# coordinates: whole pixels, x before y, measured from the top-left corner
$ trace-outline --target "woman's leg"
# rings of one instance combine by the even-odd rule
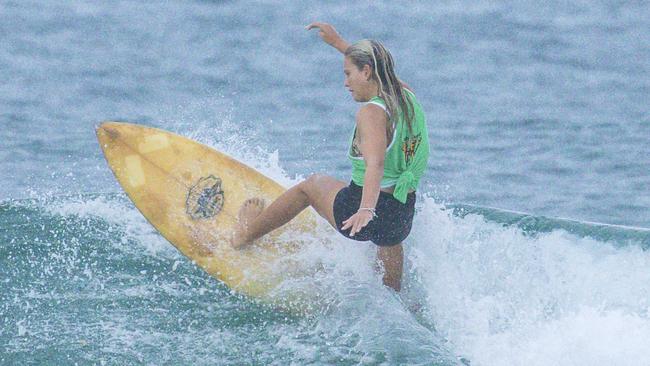
[[[384,285],[393,289],[398,292],[401,290],[401,282],[403,267],[403,248],[402,243],[391,246],[378,246],[377,257],[384,270],[383,281]]]
[[[240,222],[233,236],[232,243],[233,247],[240,248],[287,223],[307,207],[311,206],[334,227],[336,226],[333,214],[333,203],[336,195],[346,184],[331,177],[322,175],[314,175],[288,190],[275,200],[272,204],[265,208],[262,199],[250,199],[244,202],[239,213]]]

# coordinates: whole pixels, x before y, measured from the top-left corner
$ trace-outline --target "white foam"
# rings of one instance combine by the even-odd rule
[[[91,199],[71,199],[58,201],[43,207],[51,213],[66,216],[73,216],[79,218],[98,218],[112,225],[119,226],[125,233],[110,242],[118,249],[134,255],[149,255],[154,256],[158,255],[173,256],[177,255],[175,250],[157,232],[134,206],[119,199],[99,196]],[[131,242],[132,240],[139,245],[134,246]]]
[[[485,360],[484,364],[497,365],[648,365],[650,360],[647,348],[650,331],[650,323],[646,317],[628,313],[620,310],[603,311],[590,307],[582,307],[576,311],[565,315],[560,318],[526,326],[507,332],[492,335],[483,339],[478,345],[481,355]]]
[[[592,239],[576,237],[560,230],[534,237],[525,235],[518,229],[487,222],[481,216],[471,215],[459,219],[426,197],[415,221],[410,256],[425,288],[432,323],[453,343],[457,353],[469,356],[473,365],[523,365],[650,364],[650,357],[645,340],[650,336],[650,320],[647,315],[650,304],[650,255],[637,247],[618,248]],[[634,337],[623,337],[626,331]]]

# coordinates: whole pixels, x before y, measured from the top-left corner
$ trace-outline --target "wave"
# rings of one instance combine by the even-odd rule
[[[350,242],[333,240],[326,249],[320,239],[309,243],[300,254],[302,259],[319,263],[321,269],[308,278],[284,284],[277,296],[305,289],[317,292],[325,305],[319,313],[299,317],[237,295],[186,259],[148,224],[123,193],[94,193],[0,202],[0,279],[0,295],[5,299],[0,306],[0,313],[9,315],[0,319],[0,342],[7,345],[7,353],[0,355],[0,363],[17,363],[40,360],[46,353],[67,362],[102,359],[119,363],[149,362],[162,363],[174,360],[192,364],[211,363],[215,356],[204,351],[212,348],[223,363],[257,362],[261,364],[286,364],[296,360],[301,363],[372,362],[455,365],[460,361],[449,351],[447,342],[407,310],[403,300],[384,289],[373,267],[372,248],[368,246],[350,246]],[[250,349],[252,354],[242,356],[237,350]],[[41,350],[28,358],[24,350]],[[160,352],[140,351],[140,345]]]
[[[373,270],[374,248],[322,232],[330,246],[324,247],[321,238],[308,243],[299,259],[319,263],[321,271],[303,281],[285,283],[278,296],[294,291],[317,291],[325,303],[322,312],[303,318],[269,308],[233,293],[188,261],[150,226],[123,193],[92,193],[0,202],[0,278],[1,312],[12,316],[0,317],[0,338],[9,351],[0,362],[26,361],[23,351],[51,341],[55,334],[63,334],[48,352],[65,358],[57,349],[78,352],[79,360],[103,358],[117,362],[142,362],[138,341],[161,353],[146,352],[147,361],[162,363],[174,358],[199,365],[212,358],[201,349],[217,349],[225,363],[241,359],[234,350],[252,344],[261,364],[277,359],[310,362],[391,362],[455,364],[490,365],[517,364],[522,358],[530,365],[550,364],[569,355],[586,364],[595,357],[623,356],[632,352],[637,360],[649,358],[640,345],[611,339],[609,348],[602,348],[598,339],[613,334],[622,335],[628,328],[649,338],[647,281],[649,229],[637,228],[544,217],[486,207],[459,204],[442,206],[429,197],[420,198],[414,228],[405,246],[406,262],[403,294],[399,298],[383,288],[378,274]],[[580,341],[588,351],[578,353],[569,345]],[[415,302],[423,308],[415,315],[406,309]],[[584,338],[585,331],[598,337]]]

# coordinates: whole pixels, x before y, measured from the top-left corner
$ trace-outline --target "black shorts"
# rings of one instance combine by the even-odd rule
[[[337,230],[346,237],[359,241],[371,241],[375,244],[381,246],[389,246],[401,243],[409,234],[411,230],[414,215],[415,201],[415,193],[413,192],[408,194],[406,203],[402,204],[389,193],[381,191],[375,208],[377,216],[372,220],[362,230],[351,237],[349,235],[351,229],[341,230],[342,222],[346,220],[359,210],[363,188],[351,182],[349,186],[342,189],[336,195],[333,206],[333,212]]]

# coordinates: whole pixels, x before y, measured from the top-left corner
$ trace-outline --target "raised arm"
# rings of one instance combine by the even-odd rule
[[[306,26],[306,29],[309,30],[315,28],[319,29],[319,34],[323,41],[336,49],[343,54],[344,54],[348,47],[349,47],[349,43],[344,40],[338,33],[333,26],[327,23],[321,22],[314,22]]]
[[[335,28],[331,25],[327,23],[321,22],[313,22],[305,27],[307,31],[316,28],[319,30],[319,35],[323,40],[325,42],[339,51],[340,53],[345,54],[345,52],[349,46],[349,43],[339,35]],[[400,80],[402,87],[407,89],[413,91],[411,87],[406,83],[404,81]]]

